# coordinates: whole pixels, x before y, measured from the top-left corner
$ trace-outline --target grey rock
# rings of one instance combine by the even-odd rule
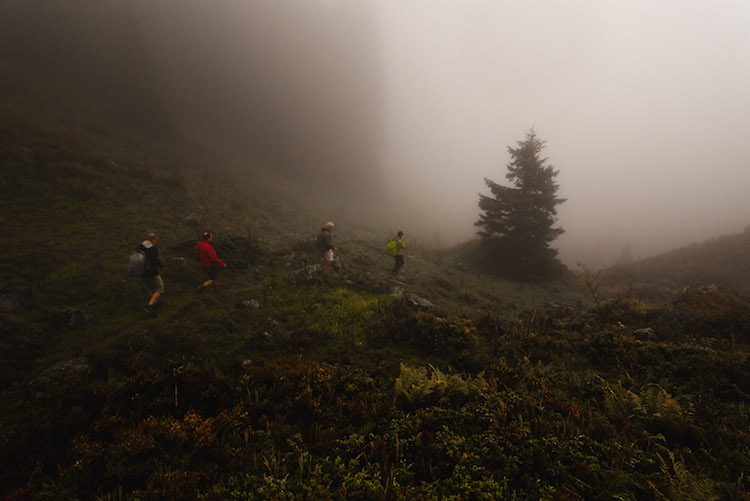
[[[87,375],[91,367],[85,358],[72,358],[59,362],[43,371],[43,372],[29,382],[29,386],[35,393],[52,392],[64,390],[80,383],[83,378]]]
[[[322,267],[318,264],[313,264],[290,272],[290,276],[302,280],[307,281],[311,280],[322,273]]]
[[[633,334],[640,339],[652,339],[656,336],[652,328],[648,327],[644,328],[633,330]]]
[[[260,303],[256,300],[253,299],[251,300],[242,301],[240,304],[243,308],[248,309],[256,309],[260,308]]]
[[[404,300],[412,307],[416,309],[424,310],[432,308],[435,306],[432,302],[422,297],[407,291],[402,287],[394,287],[390,294],[393,297],[399,298]]]

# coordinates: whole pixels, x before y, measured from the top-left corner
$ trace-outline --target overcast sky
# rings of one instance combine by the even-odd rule
[[[400,201],[405,222],[423,231],[432,225],[446,241],[473,237],[479,192],[487,193],[483,177],[506,184],[507,146],[514,146],[532,126],[548,144],[544,152],[558,172],[559,194],[569,200],[559,208],[559,223],[567,232],[553,244],[567,264],[582,262],[598,265],[615,258],[629,242],[636,258],[741,230],[750,224],[750,1],[582,0],[573,1],[411,0],[403,2],[380,2],[387,94],[385,167]]]

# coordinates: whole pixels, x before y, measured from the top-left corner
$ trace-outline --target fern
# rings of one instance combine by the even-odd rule
[[[690,472],[681,460],[675,458],[674,453],[664,448],[666,458],[660,454],[656,454],[659,461],[660,471],[668,478],[667,493],[662,493],[651,482],[650,484],[660,498],[678,501],[712,501],[720,499],[715,482],[709,479],[704,478],[700,478]]]
[[[481,373],[476,377],[469,376],[464,378],[456,374],[447,374],[432,365],[428,365],[429,369],[425,367],[410,367],[402,363],[400,367],[400,374],[395,383],[395,394],[397,398],[402,397],[408,404],[427,403],[435,403],[445,400],[455,400],[480,395],[486,384]]]
[[[604,406],[608,412],[619,413],[631,417],[635,416],[650,418],[654,417],[671,418],[678,418],[683,416],[683,409],[677,400],[659,385],[655,383],[644,386],[639,393],[623,388],[619,382],[615,385],[610,384],[601,377],[597,376],[605,387]]]

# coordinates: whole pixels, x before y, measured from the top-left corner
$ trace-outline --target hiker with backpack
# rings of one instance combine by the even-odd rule
[[[131,275],[140,276],[148,288],[151,294],[149,301],[144,308],[145,312],[152,316],[157,316],[156,307],[160,297],[165,292],[164,284],[159,272],[159,268],[163,266],[159,258],[158,249],[156,245],[158,238],[154,233],[149,233],[141,244],[138,245],[131,256],[129,266]]]
[[[394,277],[397,276],[399,271],[404,264],[403,250],[406,246],[403,237],[403,231],[398,231],[397,235],[388,242],[386,249],[387,253],[393,257],[395,262],[391,273]]]
[[[331,232],[334,226],[334,223],[329,221],[320,231],[317,238],[316,247],[318,251],[322,252],[325,260],[325,269],[330,268],[332,263],[334,262],[334,251],[339,250],[333,246]]]
[[[197,243],[196,250],[196,255],[202,268],[209,278],[197,289],[199,293],[209,286],[213,286],[215,292],[217,289],[217,265],[226,268],[226,263],[219,259],[214,248],[211,244],[213,237],[212,233],[205,231],[202,236],[202,240]]]

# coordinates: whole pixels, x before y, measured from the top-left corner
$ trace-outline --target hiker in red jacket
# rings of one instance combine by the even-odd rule
[[[206,231],[202,236],[202,240],[198,242],[196,249],[196,254],[201,266],[208,276],[209,279],[198,288],[198,292],[202,292],[207,286],[213,286],[216,291],[217,269],[217,265],[226,268],[227,265],[218,257],[211,243],[213,236],[210,232]]]

